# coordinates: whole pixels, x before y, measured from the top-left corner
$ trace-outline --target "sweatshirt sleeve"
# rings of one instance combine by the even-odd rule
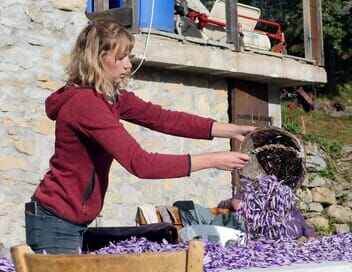
[[[211,133],[212,125],[215,120],[183,112],[163,109],[161,106],[146,102],[136,96],[132,92],[123,91],[119,96],[119,102],[121,109],[121,119],[137,124],[141,125],[150,129],[167,134],[197,139],[212,139]]]
[[[188,155],[175,155],[154,153],[150,153],[142,149],[135,139],[131,136],[121,123],[117,120],[109,107],[103,100],[91,95],[85,95],[84,100],[78,95],[71,99],[77,99],[75,107],[71,107],[71,113],[72,117],[70,125],[96,142],[101,146],[110,154],[128,171],[138,177],[143,178],[157,179],[162,178],[173,178],[187,176],[190,174],[190,160]]]
[[[218,203],[217,208],[224,208],[228,209],[233,210],[232,203],[232,199],[234,198],[228,198],[230,199],[223,200]]]

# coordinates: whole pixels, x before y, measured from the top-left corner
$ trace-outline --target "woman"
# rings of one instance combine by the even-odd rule
[[[134,37],[125,29],[110,21],[97,20],[89,24],[79,35],[71,57],[71,61],[68,67],[68,83],[46,99],[46,111],[49,118],[56,121],[55,139],[55,152],[50,161],[50,168],[37,188],[26,210],[26,230],[27,242],[35,252],[45,250],[49,253],[65,253],[74,252],[82,244],[82,236],[88,224],[96,218],[102,208],[108,184],[109,170],[113,159],[117,160],[126,170],[137,177],[155,179],[183,177],[201,169],[214,168],[230,171],[236,168],[242,168],[249,159],[247,155],[235,152],[216,152],[212,153],[172,155],[145,152],[118,120],[125,120],[161,132],[173,135],[201,139],[211,139],[215,137],[225,137],[240,140],[255,127],[224,123],[186,113],[167,110],[142,100],[124,88],[132,67],[129,56],[134,44]]]

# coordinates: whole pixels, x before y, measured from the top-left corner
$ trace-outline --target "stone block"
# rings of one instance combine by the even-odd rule
[[[309,210],[309,211],[313,211],[320,212],[324,210],[322,205],[321,203],[317,203],[313,202],[314,203],[310,203],[308,204]]]
[[[336,232],[339,233],[343,233],[350,232],[349,226],[346,224],[335,224]]]
[[[16,141],[15,144],[16,150],[21,153],[28,155],[32,155],[34,153],[35,147],[35,143],[32,141]]]
[[[324,159],[317,155],[313,156],[306,156],[306,165],[307,171],[316,172],[317,172],[326,168],[327,165]]]
[[[3,117],[3,126],[6,128],[10,128],[14,126],[16,124],[9,118],[5,117],[4,119]]]
[[[297,197],[303,202],[306,203],[311,203],[313,201],[313,197],[311,191],[307,188],[303,189],[299,188],[296,193]]]
[[[331,190],[329,188],[323,187],[316,187],[311,190],[313,199],[313,202],[316,202],[324,204],[336,204],[336,202],[335,193]]]
[[[53,0],[52,3],[53,3],[53,7],[57,9],[69,11],[85,11],[87,3],[87,1],[85,0]]]
[[[327,184],[326,178],[322,177],[318,175],[315,175],[310,181],[309,179],[307,186],[310,187],[319,187],[323,186]]]
[[[40,134],[44,134],[45,135],[54,133],[55,123],[46,117],[40,117],[34,121],[34,123],[32,127],[32,130]]]
[[[20,158],[9,155],[4,156],[0,157],[0,171],[5,171],[14,169],[18,169],[26,171],[30,168],[29,167],[28,163],[24,158]]]
[[[351,160],[352,160],[352,145],[345,145],[342,147],[341,154],[341,158],[346,161]]]
[[[0,147],[5,147],[11,145],[13,142],[13,140],[9,138],[1,138],[0,141]]]
[[[318,145],[314,143],[308,142],[309,143],[305,144],[305,151],[306,155],[309,155],[314,156],[318,154]]]
[[[352,220],[352,213],[350,208],[341,206],[339,205],[330,205],[326,210],[327,215],[331,218],[335,220],[336,220],[337,223],[344,223],[351,222]]]
[[[307,223],[311,225],[311,226],[315,226],[320,227],[326,229],[330,228],[329,227],[329,220],[321,216],[317,216],[315,217],[314,217],[307,219]]]
[[[28,127],[29,127],[29,118],[18,116],[10,116],[12,117],[8,117],[15,123],[16,126],[25,128]]]
[[[65,84],[60,81],[50,80],[38,80],[37,82],[37,86],[41,88],[51,90],[51,91],[55,91],[62,87]]]
[[[305,203],[301,201],[300,202],[299,200],[298,205],[299,210],[303,211],[307,211],[308,209],[308,205]]]

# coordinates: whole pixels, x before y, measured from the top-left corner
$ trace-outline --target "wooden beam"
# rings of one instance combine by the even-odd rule
[[[313,59],[312,49],[311,32],[311,26],[310,5],[310,0],[303,0],[303,13],[304,33],[304,38],[305,58],[308,59]]]
[[[109,0],[94,0],[94,11],[98,12],[100,11],[104,11],[109,9]]]
[[[126,7],[130,7],[132,10],[132,24],[131,29],[132,33],[138,33],[139,31],[139,11],[138,0],[125,0],[125,5]]]
[[[237,4],[237,0],[226,0],[225,4],[226,18],[226,27],[227,39],[227,43],[233,43],[236,51],[240,51],[240,43],[238,29],[238,15]]]
[[[323,42],[322,19],[321,0],[303,0],[303,8],[304,30],[305,58],[315,60],[315,64],[320,66],[324,66],[324,53]]]
[[[88,13],[85,15],[91,20],[93,20],[98,18],[102,18],[111,19],[115,21],[121,25],[127,28],[131,28],[133,23],[132,18],[132,9],[128,7],[123,7],[125,8],[116,8],[98,12]]]
[[[311,21],[312,47],[313,59],[316,60],[316,64],[320,66],[324,66],[324,57],[323,40],[322,21],[322,17],[321,0],[311,0]]]

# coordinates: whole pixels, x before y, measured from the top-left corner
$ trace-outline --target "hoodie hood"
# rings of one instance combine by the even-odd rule
[[[63,87],[53,93],[46,99],[45,104],[45,108],[47,116],[52,120],[56,120],[57,117],[60,110],[65,103],[73,96],[78,93],[79,90],[83,90],[73,87]]]

